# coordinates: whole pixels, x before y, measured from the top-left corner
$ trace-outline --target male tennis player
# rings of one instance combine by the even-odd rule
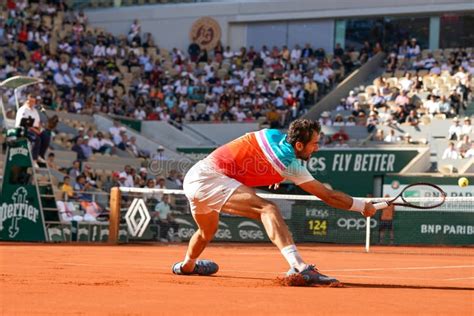
[[[301,160],[308,160],[318,149],[319,134],[321,128],[318,122],[305,119],[298,119],[291,123],[287,135],[275,129],[266,129],[247,134],[218,148],[206,158],[192,167],[186,175],[183,186],[186,195],[190,202],[192,214],[199,228],[191,238],[184,261],[173,264],[172,272],[179,275],[212,275],[218,271],[218,265],[210,260],[198,260],[198,258],[211,240],[218,228],[220,212],[261,220],[270,239],[278,247],[290,266],[286,276],[301,275],[307,285],[313,284],[328,285],[339,283],[336,279],[322,274],[312,265],[307,264],[302,258],[297,249],[291,235],[277,206],[273,203],[258,196],[252,187],[273,185],[288,179],[309,193],[315,195],[332,207],[362,212],[364,216],[372,216],[376,211],[372,204],[351,197],[341,192],[330,190],[314,178],[301,163]]]

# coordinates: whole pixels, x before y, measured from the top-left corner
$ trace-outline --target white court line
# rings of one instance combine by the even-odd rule
[[[405,267],[383,268],[371,268],[349,269],[325,269],[324,271],[336,272],[339,271],[379,271],[400,270],[427,270],[448,269],[455,269],[470,268],[474,268],[474,265],[463,265],[461,266],[436,266],[422,267],[424,266],[416,267]]]
[[[474,280],[474,277],[465,277],[463,278],[456,278],[442,279],[446,281],[450,281],[465,280]]]
[[[344,269],[324,269],[324,272],[337,272],[374,271],[380,271],[403,270],[426,270],[449,269],[455,269],[474,268],[474,265],[461,265],[459,266],[440,266],[418,267],[382,268],[378,268]],[[270,274],[275,275],[275,272],[258,271],[244,270],[232,270],[222,269],[223,272],[252,273],[257,274]],[[63,263],[64,265],[81,266],[104,267],[112,267],[109,265],[92,264],[82,263]],[[170,270],[171,268],[166,267],[150,266],[134,265],[129,267],[134,267],[138,269],[143,269],[145,268],[159,270]],[[283,275],[286,272],[282,272]]]
[[[332,274],[332,276],[340,278],[352,278],[357,279],[361,278],[370,279],[383,279],[404,280],[416,280],[435,281],[444,281],[444,279],[426,278],[403,277],[399,277],[379,276],[357,275],[350,275]]]

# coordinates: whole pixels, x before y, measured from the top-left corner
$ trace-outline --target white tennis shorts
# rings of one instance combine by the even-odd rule
[[[238,187],[242,185],[240,182],[221,173],[216,170],[211,161],[204,159],[195,164],[188,172],[185,177],[183,183],[184,192],[190,203],[191,211],[194,214],[204,214],[212,212],[220,212],[223,206]]]

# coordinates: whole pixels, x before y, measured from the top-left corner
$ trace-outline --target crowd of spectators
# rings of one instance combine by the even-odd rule
[[[243,47],[236,52],[220,43],[211,51],[206,51],[193,42],[186,53],[176,48],[169,50],[158,47],[149,33],[143,34],[139,21],[135,20],[130,27],[129,33],[122,36],[114,36],[101,29],[91,27],[84,12],[72,12],[61,0],[37,3],[9,0],[0,22],[0,47],[3,57],[0,67],[0,80],[19,74],[45,79],[42,89],[42,102],[47,107],[56,110],[88,114],[99,112],[130,117],[140,120],[207,121],[264,121],[275,127],[284,125],[292,118],[298,116],[325,94],[347,74],[367,60],[378,49],[344,50],[338,45],[329,55],[322,48],[316,49],[307,44],[303,47],[263,47],[258,51],[253,47]]]
[[[472,141],[474,136],[471,124],[471,117],[459,118],[465,113],[472,100],[474,65],[474,55],[472,49],[459,48],[439,51],[435,54],[420,49],[414,38],[409,45],[407,40],[390,52],[386,61],[386,74],[374,80],[373,85],[357,87],[335,107],[334,114],[328,111],[321,113],[320,124],[330,126],[365,126],[372,140],[389,143],[403,143],[410,144],[430,141],[426,139],[413,139],[410,134],[396,135],[395,130],[404,125],[412,126],[417,129],[420,124],[428,125],[433,119],[453,118],[453,125],[446,134],[446,138],[454,143],[446,151],[442,158],[467,158],[472,157]],[[338,139],[331,139],[330,135],[322,140],[323,144],[331,143],[339,145]],[[392,127],[388,135],[385,135],[382,126]]]

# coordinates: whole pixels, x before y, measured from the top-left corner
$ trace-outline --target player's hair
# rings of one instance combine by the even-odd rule
[[[295,146],[296,142],[300,142],[305,145],[312,139],[313,132],[320,133],[321,129],[319,122],[307,119],[297,119],[290,124],[287,135],[287,142]]]

